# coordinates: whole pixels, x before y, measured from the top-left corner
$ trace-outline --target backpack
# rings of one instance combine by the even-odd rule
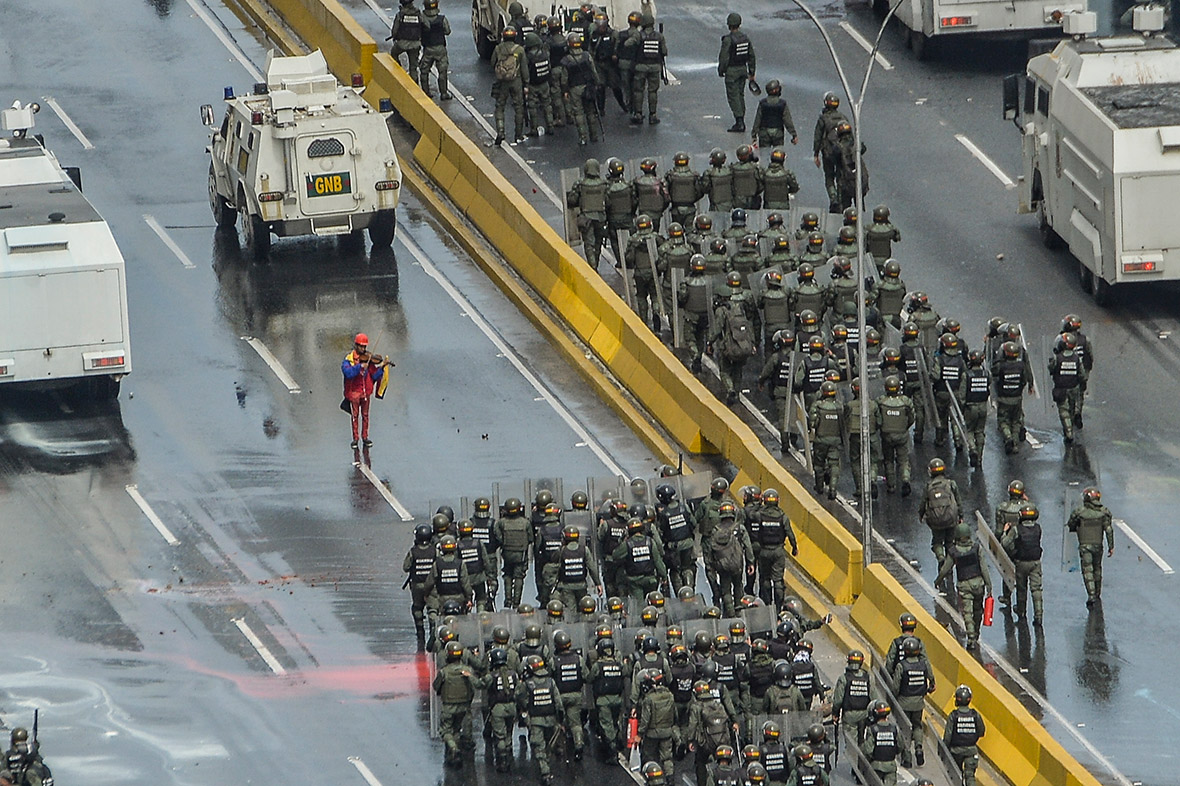
[[[711,701],[704,704],[702,708],[702,721],[704,742],[708,746],[705,750],[715,750],[717,746],[728,743],[730,739],[730,725],[728,717],[724,708],[720,702]]]
[[[959,516],[954,496],[948,483],[938,483],[929,485],[927,492],[925,521],[933,529],[947,529],[958,523]]]
[[[750,357],[755,351],[754,332],[750,321],[741,306],[730,306],[727,315],[726,333],[723,341],[722,352],[728,358]]]
[[[727,573],[734,574],[740,573],[744,567],[744,557],[740,542],[735,533],[735,525],[726,527],[719,525],[714,530],[711,537],[711,546],[714,560],[718,568]]]
[[[514,81],[520,77],[519,52],[515,49],[510,49],[509,54],[501,58],[495,63],[494,70],[495,76],[498,81]]]

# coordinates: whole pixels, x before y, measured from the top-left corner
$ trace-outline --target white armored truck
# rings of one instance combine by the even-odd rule
[[[1134,8],[1135,34],[1110,37],[1087,37],[1097,28],[1093,13],[1067,14],[1063,29],[1074,38],[1029,61],[1026,72],[1004,79],[1004,113],[1022,131],[1023,173],[1018,186],[1019,212],[1037,214],[1043,239],[1048,247],[1066,246],[1077,261],[1080,283],[1100,305],[1108,301],[1113,287],[1132,282],[1155,282],[1180,278],[1180,225],[1174,210],[1180,190],[1180,47],[1157,32],[1163,27],[1163,7],[1141,6]]]
[[[1032,38],[1039,35],[1060,36],[1062,15],[1086,10],[1088,0],[901,0],[895,14],[901,25],[906,45],[920,61],[932,56],[940,45],[968,37]],[[875,10],[883,16],[898,0],[871,0]]]
[[[269,254],[272,233],[280,237],[300,235],[349,236],[358,241],[366,227],[374,248],[389,248],[395,232],[395,210],[400,197],[401,170],[386,121],[392,106],[376,111],[359,95],[364,88],[359,75],[354,75],[351,86],[340,85],[330,71],[320,50],[305,56],[287,57],[268,54],[265,82],[256,84],[251,95],[235,96],[231,87],[225,89],[225,114],[220,126],[213,128],[210,144],[209,191],[210,206],[219,227],[229,229],[239,220],[247,252],[257,260]],[[200,107],[204,123],[213,127],[214,116],[211,104]]]
[[[0,113],[0,200],[0,387],[43,389],[74,388],[89,398],[110,399],[117,397],[122,377],[131,372],[128,314],[124,261],[107,224],[80,191],[81,178],[77,168],[63,169],[54,154],[45,148],[40,137],[30,135],[38,105],[15,103]]]

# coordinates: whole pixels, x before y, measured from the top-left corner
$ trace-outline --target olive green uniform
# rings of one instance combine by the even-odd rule
[[[978,639],[985,597],[992,594],[992,588],[989,569],[977,543],[973,539],[969,542],[955,541],[949,549],[935,582],[936,586],[949,576],[953,568],[956,574],[957,584],[964,626],[969,645],[975,643]]]
[[[524,106],[524,78],[527,67],[523,46],[511,41],[502,41],[494,48],[491,61],[498,64],[511,58],[516,60],[515,76],[495,79],[492,86],[492,95],[495,100],[494,118],[498,137],[505,138],[505,110],[510,100],[513,106],[515,130],[514,139],[524,138],[525,111]]]
[[[472,736],[471,707],[478,684],[478,678],[474,672],[467,664],[460,662],[447,663],[437,674],[433,682],[433,689],[440,698],[441,702],[439,717],[439,734],[446,747],[448,761],[452,762],[460,758],[460,744],[470,750]]]
[[[635,41],[635,58],[633,68],[633,79],[631,104],[632,122],[641,121],[645,92],[648,100],[648,120],[653,124],[658,122],[657,111],[658,94],[663,70],[663,64],[668,52],[664,36],[654,28],[654,23],[645,24]]]
[[[650,257],[649,239],[655,243],[658,258],[658,247],[663,239],[650,230],[638,231],[628,239],[625,254],[625,258],[632,277],[635,295],[635,306],[642,319],[647,319],[650,304],[651,322],[657,333],[660,329],[659,304],[660,295],[654,273],[654,264],[657,260]]]
[[[763,208],[769,210],[789,210],[791,197],[799,192],[800,188],[795,173],[783,163],[772,160],[764,174],[763,201]],[[790,272],[795,266],[788,267],[784,266],[784,272]]]
[[[746,83],[756,75],[756,56],[753,43],[743,31],[737,28],[722,36],[718,60],[718,75],[724,79],[727,101],[740,131],[745,129],[745,95]]]
[[[520,515],[506,516],[497,520],[494,526],[495,539],[500,545],[502,558],[506,608],[516,608],[520,603],[529,560],[529,553],[534,541],[534,532],[529,520],[521,513]]]
[[[691,359],[691,369],[695,374],[701,370],[701,356],[705,347],[708,329],[710,303],[708,281],[704,275],[690,273],[687,280],[680,282],[677,295],[684,328],[683,335],[688,353]]]
[[[1034,624],[1041,625],[1043,620],[1043,597],[1041,529],[1039,524],[1034,520],[1021,522],[1008,528],[1001,538],[1001,545],[1014,563],[1016,574],[1015,610],[1018,616],[1025,618],[1027,611],[1027,596],[1031,593],[1034,616]]]
[[[956,524],[962,519],[962,505],[957,483],[953,480],[944,476],[940,476],[931,479],[927,486],[919,507],[919,516],[931,529],[932,537],[931,548],[936,560],[941,566],[946,558],[948,549],[951,545]],[[953,501],[954,511],[951,523],[936,523],[929,520],[928,514],[934,506],[935,500],[948,494]]]
[[[837,187],[838,161],[835,127],[841,122],[848,120],[838,109],[825,106],[820,115],[815,126],[813,142],[813,155],[821,161],[825,179],[825,184],[831,207],[839,204],[839,192]]]
[[[697,213],[697,203],[704,194],[701,186],[700,175],[687,166],[675,166],[665,174],[664,180],[668,196],[671,204],[670,209],[671,221],[681,223],[686,229],[690,227]]]
[[[731,403],[735,400],[740,387],[746,363],[756,350],[756,338],[757,313],[752,300],[745,296],[744,290],[739,290],[742,294],[732,296],[715,310],[713,332],[709,342],[716,348],[721,381],[727,397],[727,403]],[[744,347],[734,334],[737,329],[735,320],[743,317],[747,322],[749,345]]]
[[[1010,530],[1014,531],[1019,524],[1019,511],[1024,503],[1019,500],[1009,498],[997,504],[994,513],[994,523],[993,532],[1002,545],[1006,532]],[[1012,589],[1005,580],[1002,586],[1002,591],[999,602],[1006,606],[1010,605]]]
[[[622,663],[614,656],[601,656],[596,658],[590,668],[588,678],[594,700],[598,736],[604,743],[620,751],[624,743],[625,724],[622,720],[624,680]]]
[[[600,175],[598,162],[592,159],[585,164],[583,178],[574,184],[566,195],[566,203],[569,208],[576,211],[578,227],[582,236],[585,258],[593,267],[597,268],[603,246],[607,240],[606,215],[606,195],[608,184]]]
[[[551,84],[552,62],[549,50],[535,33],[530,35],[533,45],[526,47],[527,70],[525,91],[530,130],[530,136],[536,136],[545,131],[553,128],[555,123],[551,95],[553,88]]]
[[[557,685],[546,671],[539,675],[534,675],[522,681],[517,688],[516,699],[518,713],[527,716],[529,744],[533,758],[537,764],[542,781],[548,781],[551,776],[550,749],[550,739],[559,723],[559,713],[563,712],[562,698]]]
[[[975,709],[968,707],[957,707],[949,713],[943,737],[951,755],[962,774],[964,786],[976,786],[975,775],[979,760],[978,740],[986,734],[986,728],[982,716]]]
[[[1067,522],[1068,530],[1077,534],[1081,567],[1090,605],[1100,599],[1102,588],[1103,537],[1105,537],[1108,547],[1108,553],[1113,553],[1114,545],[1114,535],[1110,510],[1101,504],[1087,501],[1072,511]]]
[[[422,52],[420,64],[419,81],[424,92],[430,96],[429,75],[432,68],[438,68],[438,89],[441,97],[449,97],[448,75],[449,61],[445,37],[451,35],[451,29],[447,19],[436,7],[423,9]]]
[[[406,54],[408,62],[406,71],[413,79],[419,75],[419,60],[421,52],[423,19],[421,11],[410,1],[402,5],[392,24],[390,37],[392,41],[391,53],[395,61],[401,64],[401,55]]]
[[[584,50],[572,49],[561,61],[562,68],[558,72],[562,94],[566,101],[579,137],[579,141],[584,144],[588,141],[595,142],[599,141],[599,126],[596,99],[598,87],[601,80],[591,55]]]
[[[644,761],[657,761],[662,765],[666,776],[672,776],[674,769],[674,750],[679,741],[679,732],[676,726],[676,704],[672,692],[664,684],[652,688],[642,695],[638,703],[638,731],[641,741],[642,757]]]
[[[830,399],[817,399],[809,410],[809,422],[811,430],[812,460],[816,490],[822,492],[826,490],[830,497],[834,497],[839,480],[841,468],[841,451],[843,447],[846,421],[843,406],[835,398]]]
[[[866,727],[864,739],[861,745],[861,751],[867,758],[870,766],[884,786],[896,786],[898,769],[897,760],[901,746],[900,733],[896,725],[887,719],[877,721]]]
[[[904,657],[898,661],[890,676],[891,691],[897,700],[897,710],[905,714],[911,728],[911,739],[906,741],[902,753],[902,765],[907,768],[912,766],[911,751],[920,759],[924,758],[924,731],[923,716],[926,695],[934,690],[935,682],[933,672],[928,659],[922,652],[916,655]]]
[[[992,376],[995,390],[997,410],[997,425],[1005,444],[1006,452],[1013,452],[1021,438],[1021,433],[1024,426],[1023,397],[1025,389],[1031,390],[1033,383],[1031,368],[1024,359],[1010,359],[1001,357],[996,359],[992,366]]]
[[[860,496],[862,489],[861,462],[861,401],[859,396],[855,396],[845,404],[845,420],[848,429],[850,466],[855,483],[856,495]],[[869,447],[869,480],[876,494],[875,483],[878,476],[881,454],[878,439],[880,415],[877,409],[877,401],[870,399],[868,403]]]
[[[897,489],[898,481],[908,484],[911,476],[910,459],[910,431],[915,421],[914,402],[907,396],[899,393],[895,395],[886,394],[877,398],[874,416],[877,420],[877,428],[880,434],[882,457],[887,491],[891,493]]]
[[[873,223],[868,226],[865,231],[866,247],[868,252],[873,255],[874,261],[880,273],[886,260],[892,257],[892,243],[901,241],[901,234],[898,228],[888,221],[878,221],[874,219]]]
[[[765,96],[759,103],[752,126],[751,134],[761,149],[768,151],[772,148],[783,145],[788,133],[792,142],[797,142],[798,135],[787,102],[780,96]]]
[[[1082,360],[1074,350],[1065,350],[1051,357],[1048,366],[1053,382],[1052,400],[1056,403],[1066,443],[1072,442],[1076,419],[1080,419],[1086,372]]]
[[[510,660],[508,665],[492,671],[484,678],[485,702],[487,709],[487,722],[490,726],[494,747],[496,763],[498,771],[506,771],[512,758],[511,740],[514,723],[517,716],[516,692],[519,685],[519,679],[517,675],[517,665]]]

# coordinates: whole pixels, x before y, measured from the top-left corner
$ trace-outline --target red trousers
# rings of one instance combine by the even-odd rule
[[[369,433],[369,424],[370,398],[366,396],[356,400],[350,400],[350,407],[353,441],[368,439]],[[363,419],[359,436],[358,435],[358,419]]]

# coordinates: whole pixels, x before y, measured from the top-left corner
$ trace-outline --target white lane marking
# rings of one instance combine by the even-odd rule
[[[1043,445],[1031,432],[1026,429],[1025,440],[1034,449],[1041,449]]]
[[[839,25],[850,37],[868,53],[872,53],[873,49],[873,45],[858,31],[848,21],[841,21]],[[874,55],[875,61],[885,70],[893,70],[895,66],[878,51]]]
[[[367,765],[359,757],[351,756],[347,759],[358,771],[364,780],[371,786],[382,786],[381,782],[375,776]]]
[[[1122,519],[1113,519],[1113,524],[1125,533],[1129,539],[1133,542],[1161,569],[1164,574],[1170,575],[1175,572],[1171,566],[1136,532]]]
[[[271,369],[292,395],[301,392],[301,388],[277,358],[261,340],[250,336],[242,336],[241,339],[249,344]]]
[[[175,536],[167,527],[142,496],[138,490],[137,485],[131,484],[125,486],[125,491],[132,499],[162,536],[169,545],[178,545],[180,541]]]
[[[197,16],[218,38],[228,50],[250,74],[256,82],[263,80],[263,75],[228,34],[219,22],[204,8],[195,0],[185,0]]]
[[[277,675],[282,676],[287,673],[285,669],[278,661],[265,645],[248,625],[243,618],[236,618],[231,620],[263,659],[271,670]]]
[[[368,465],[362,462],[352,462],[378,491],[404,522],[412,521],[413,517],[405,506],[394,496],[389,488],[382,482]]]
[[[154,216],[149,214],[144,214],[143,218],[145,222],[173,253],[179,260],[186,269],[194,269],[196,266],[187,255],[170,236]]]
[[[1013,189],[1016,185],[1000,167],[994,162],[964,134],[955,134],[955,139],[959,142],[978,160],[1008,189]]]
[[[91,150],[95,147],[54,98],[49,96],[43,96],[42,100],[48,105],[82,145],[84,149]]]
[[[548,404],[588,446],[613,475],[632,477],[610,457],[604,448],[536,376],[527,367],[522,360],[492,327],[475,307],[426,257],[424,253],[410,237],[408,229],[402,225],[397,237],[419,264],[469,316],[472,321],[510,362]]]
[[[514,148],[504,143],[500,148],[519,165],[541,193],[545,195],[552,203],[560,209],[564,209],[564,203],[543,179],[536,170],[525,161]],[[452,90],[452,94],[461,106],[468,112],[490,137],[495,137],[496,133],[494,128],[488,121],[460,90]],[[392,18],[373,0],[365,0],[365,2],[378,18],[388,27],[392,26]]]

